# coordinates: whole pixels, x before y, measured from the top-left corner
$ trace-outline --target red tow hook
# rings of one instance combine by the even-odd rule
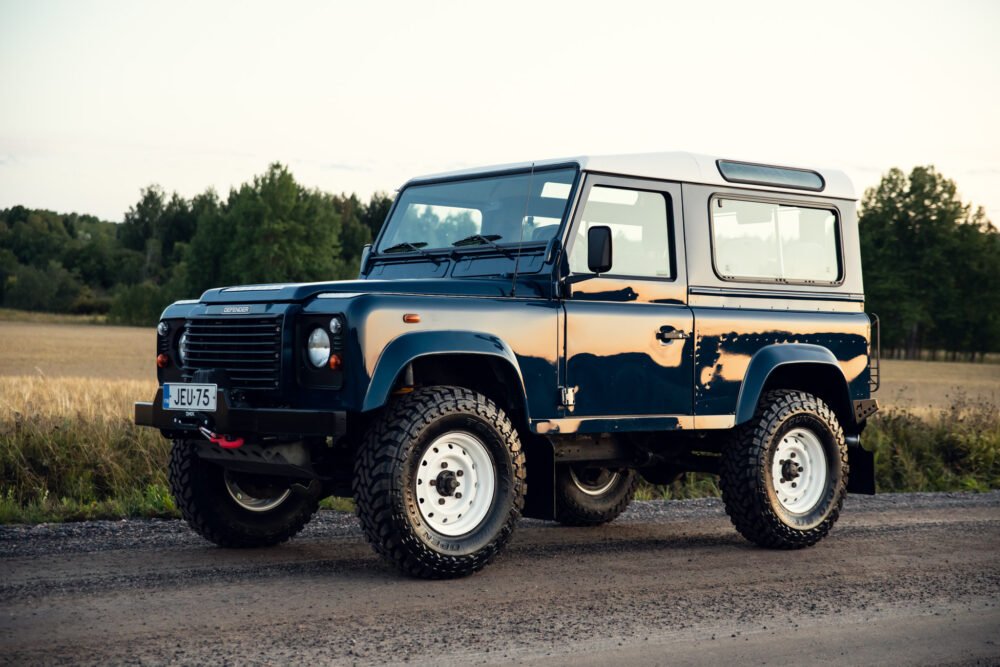
[[[244,443],[244,438],[237,438],[231,439],[229,436],[217,434],[205,427],[199,427],[199,431],[211,442],[218,445],[223,448],[228,449],[233,449],[241,447]]]

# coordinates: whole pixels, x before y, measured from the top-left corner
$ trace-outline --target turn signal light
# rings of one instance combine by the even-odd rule
[[[156,358],[156,363],[158,368],[164,368],[170,365],[170,359],[168,355],[160,353]]]
[[[408,313],[403,315],[403,319],[404,323],[420,323],[421,319],[420,315],[415,313]]]
[[[339,354],[331,354],[329,360],[328,365],[331,370],[339,370],[342,365],[342,360]]]

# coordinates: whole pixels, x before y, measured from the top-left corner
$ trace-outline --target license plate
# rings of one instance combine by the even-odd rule
[[[189,411],[212,412],[216,411],[217,393],[217,385],[209,384],[165,383],[163,387],[163,410],[184,410]]]

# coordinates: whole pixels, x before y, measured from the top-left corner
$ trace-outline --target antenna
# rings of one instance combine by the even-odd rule
[[[535,163],[532,161],[530,170],[526,196],[524,205],[524,209],[520,223],[518,248],[515,259],[515,265],[512,280],[512,297],[516,297],[516,283],[519,267],[519,262],[523,241],[523,235],[525,220],[527,216],[532,189],[531,191]]]

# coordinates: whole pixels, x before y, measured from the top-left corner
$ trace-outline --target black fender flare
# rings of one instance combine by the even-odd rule
[[[793,364],[832,367],[841,381],[841,388],[846,405],[850,405],[850,394],[847,380],[837,359],[829,349],[818,345],[797,343],[793,344],[771,344],[760,349],[752,356],[737,399],[735,423],[740,424],[749,421],[753,416],[768,379],[776,369]]]
[[[497,336],[481,332],[458,330],[415,332],[401,335],[389,342],[378,358],[364,398],[362,410],[366,412],[377,409],[385,405],[399,375],[410,363],[419,358],[436,355],[449,355],[460,354],[483,355],[497,358],[509,365],[517,380],[527,411],[527,397],[522,373],[516,358],[510,346]]]

